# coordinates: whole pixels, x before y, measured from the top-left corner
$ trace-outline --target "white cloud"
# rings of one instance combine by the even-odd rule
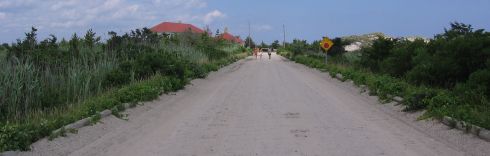
[[[214,10],[208,13],[205,16],[204,15],[202,19],[205,24],[208,24],[212,22],[216,19],[218,19],[225,18],[226,16],[226,15],[218,10]]]
[[[179,20],[183,22],[192,23],[198,26],[211,23],[219,19],[225,18],[226,14],[218,10],[211,8],[207,8],[206,0],[143,0],[139,1],[127,0],[48,0],[41,1],[37,0],[0,0],[0,19],[2,23],[0,26],[0,30],[6,30],[11,34],[0,33],[0,42],[15,39],[21,37],[24,32],[33,25],[40,29],[40,33],[44,32],[64,36],[68,36],[75,32],[83,32],[91,28],[100,34],[112,30],[120,32],[125,32],[131,29],[146,27],[150,27],[163,21],[175,21]]]

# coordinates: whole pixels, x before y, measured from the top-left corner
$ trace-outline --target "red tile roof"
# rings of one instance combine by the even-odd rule
[[[231,41],[235,41],[235,37],[234,36],[227,32],[224,33],[219,36],[219,37],[226,40]]]
[[[240,44],[244,42],[238,37],[236,37],[231,34],[227,32],[226,32],[222,34],[217,37],[228,41],[229,41],[237,43],[241,43]]]
[[[237,43],[243,44],[245,42],[243,40],[238,37],[236,37],[235,40],[236,44]]]
[[[161,33],[179,33],[189,31],[189,30],[194,33],[204,33],[204,30],[201,29],[191,24],[179,23],[167,22],[163,22],[151,28],[150,30],[154,32]]]

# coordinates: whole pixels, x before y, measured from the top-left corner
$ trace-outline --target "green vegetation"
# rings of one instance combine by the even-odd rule
[[[448,116],[490,129],[490,33],[481,29],[475,30],[469,25],[455,22],[451,24],[451,28],[436,36],[428,42],[421,40],[410,41],[401,39],[391,39],[380,37],[374,41],[371,47],[363,48],[361,53],[346,53],[334,55],[330,58],[329,64],[324,64],[321,56],[304,53],[300,53],[293,57],[287,51],[294,51],[294,48],[284,49],[280,54],[288,56],[293,60],[311,67],[329,71],[332,76],[339,72],[347,79],[351,79],[358,85],[366,85],[374,95],[378,95],[383,102],[389,100],[394,96],[400,96],[404,98],[405,111],[415,111],[423,109],[427,110],[426,116],[438,118]]]
[[[276,49],[278,49],[281,45],[278,40],[275,40],[275,42],[274,40],[272,44],[271,42],[271,48]]]
[[[113,112],[119,117],[124,117],[118,112],[124,110],[123,103],[129,103],[134,105],[139,101],[147,101],[155,99],[161,94],[181,89],[193,78],[204,78],[210,71],[214,71],[225,65],[247,56],[248,49],[238,45],[221,40],[216,40],[205,34],[193,34],[189,32],[180,34],[169,35],[152,33],[149,29],[138,29],[122,35],[118,35],[114,32],[109,32],[110,38],[103,43],[90,29],[83,37],[79,37],[75,33],[71,39],[58,41],[54,36],[38,42],[35,27],[31,32],[27,33],[25,38],[11,45],[4,44],[0,50],[0,99],[0,151],[13,150],[28,150],[30,144],[39,139],[50,135],[53,130],[86,117],[92,117],[92,122],[97,122],[100,117],[97,112],[107,109],[118,110]],[[65,129],[60,133],[55,135],[64,135]]]

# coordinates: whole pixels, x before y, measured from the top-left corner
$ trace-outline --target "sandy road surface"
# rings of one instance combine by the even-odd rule
[[[359,91],[350,85],[330,78],[325,74],[288,61],[274,54],[271,61],[265,57],[260,60],[249,58],[238,62],[210,75],[207,79],[193,81],[193,85],[173,95],[163,95],[160,99],[128,111],[129,122],[112,117],[104,118],[100,124],[80,129],[78,133],[52,141],[42,140],[33,145],[33,151],[20,155],[72,155],[76,156],[89,155],[124,156],[212,156],[284,156],[293,155],[318,156],[333,155],[346,156],[395,155],[400,156],[431,155],[490,155],[490,144],[474,137],[446,127],[432,121],[414,121],[416,115],[402,113],[390,104],[380,105],[375,98],[359,94]]]

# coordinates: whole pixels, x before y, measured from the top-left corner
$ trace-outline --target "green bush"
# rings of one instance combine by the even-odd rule
[[[205,64],[204,67],[205,70],[208,71],[216,71],[220,68],[216,65],[214,64]]]
[[[378,72],[382,68],[380,64],[386,58],[390,55],[390,52],[393,48],[395,44],[396,40],[392,40],[378,35],[378,39],[374,41],[372,46],[365,49],[363,51],[360,62],[362,66],[374,72]]]
[[[455,22],[451,24],[451,29],[447,30],[443,33],[438,35],[428,44],[426,48],[428,52],[419,54],[423,56],[415,56],[414,61],[415,65],[413,70],[409,72],[408,78],[412,81],[427,85],[439,87],[450,88],[454,87],[457,83],[461,83],[467,81],[472,72],[485,68],[485,64],[490,56],[490,33],[486,32],[482,29],[474,31],[471,25],[467,25]]]
[[[192,77],[199,78],[204,78],[206,77],[208,72],[204,66],[203,65],[192,63],[194,64],[190,64],[190,67],[189,67],[192,72]]]
[[[469,88],[470,89],[482,92],[485,96],[490,97],[490,64],[488,68],[487,66],[487,69],[482,69],[474,72],[469,76],[469,80],[466,82]]]
[[[490,34],[481,29],[474,32],[472,26],[455,22],[451,24],[451,28],[438,35],[432,40],[428,42],[421,40],[410,41],[403,39],[389,39],[381,37],[373,42],[372,47],[363,49],[360,60],[354,61],[355,57],[348,53],[331,57],[328,65],[322,64],[321,59],[316,56],[296,55],[292,59],[297,62],[315,68],[327,69],[331,76],[341,73],[345,79],[352,79],[357,85],[364,84],[368,86],[371,93],[379,96],[382,101],[390,100],[391,96],[399,96],[404,97],[404,111],[415,111],[426,109],[429,115],[438,118],[448,116],[490,129],[490,44]]]
[[[421,88],[414,91],[408,93],[407,98],[405,101],[405,105],[406,107],[402,110],[405,111],[411,111],[411,112],[420,110],[425,109],[427,108],[429,104],[428,100],[432,99],[436,94],[437,92],[434,90],[426,88]]]
[[[30,137],[31,137],[28,131],[24,128],[14,124],[7,123],[5,124],[0,126],[0,151],[10,150],[11,149],[16,149],[27,150],[30,148],[28,148],[31,143]]]
[[[108,73],[108,74],[103,82],[104,86],[117,86],[129,83],[131,80],[131,73],[123,71],[122,69],[118,68],[117,68]]]
[[[393,48],[390,52],[390,55],[381,61],[380,65],[381,69],[380,69],[382,73],[387,73],[393,76],[398,77],[403,77],[405,74],[407,72],[413,68],[413,64],[412,59],[417,53],[423,53],[420,51],[426,51],[426,43],[422,39],[417,39],[412,42],[407,40],[403,40],[396,42]]]

